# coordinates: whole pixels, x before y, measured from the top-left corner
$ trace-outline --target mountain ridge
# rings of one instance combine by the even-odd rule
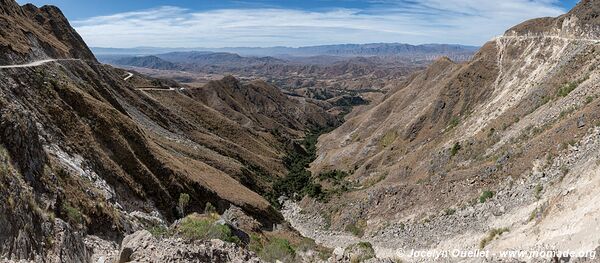
[[[21,7],[12,0],[1,0],[0,19],[0,63],[6,65],[22,65],[32,61],[52,61],[23,67],[0,68],[0,203],[0,257],[9,260],[29,260],[43,262],[92,262],[104,249],[99,245],[116,246],[126,236],[136,231],[169,225],[191,212],[201,212],[211,207],[221,214],[234,206],[257,222],[256,232],[268,231],[282,221],[282,216],[265,198],[273,182],[287,173],[282,158],[304,135],[305,130],[337,122],[336,117],[326,112],[327,108],[287,97],[278,88],[259,83],[258,88],[268,89],[269,103],[298,109],[291,114],[281,109],[261,108],[260,93],[236,94],[243,90],[252,91],[255,84],[225,78],[220,89],[228,90],[233,99],[220,104],[247,118],[238,120],[210,106],[212,102],[173,81],[150,78],[99,63],[57,7],[25,5]],[[261,118],[248,125],[246,121],[262,110]],[[236,105],[245,105],[244,112],[236,112]],[[310,115],[303,112],[304,107],[315,109]],[[184,208],[181,203],[186,195],[189,200]]]
[[[477,49],[477,47],[464,45],[452,44],[425,44],[415,45],[399,43],[373,43],[369,44],[349,44],[327,45],[299,47],[295,48],[291,47],[236,47],[214,48],[154,48],[150,47],[138,48],[125,48],[127,49],[93,47],[92,50],[98,55],[113,55],[117,54],[142,55],[148,55],[173,52],[180,52],[199,51],[236,53],[243,56],[273,56],[277,57],[286,56],[309,56],[328,55],[351,56],[403,55],[408,55],[417,51],[424,54],[437,54],[452,51],[460,53],[468,53]]]
[[[40,8],[30,4],[20,6],[13,1],[7,0],[2,2],[3,9],[0,15],[0,20],[3,24],[2,28],[0,32],[3,36],[0,42],[0,48],[2,52],[0,56],[0,63],[5,64],[21,63],[50,58],[76,58],[85,60],[96,61],[94,56],[81,37],[70,25],[66,18],[58,8],[54,6],[44,6]],[[10,22],[6,19],[10,17]]]
[[[595,238],[587,234],[598,214],[581,212],[595,210],[595,203],[598,167],[592,163],[598,156],[595,152],[598,146],[594,141],[598,132],[598,71],[600,44],[597,19],[600,1],[581,1],[571,12],[555,18],[543,18],[526,21],[510,29],[503,35],[488,42],[468,61],[460,63],[439,59],[423,71],[414,74],[388,92],[382,100],[350,115],[344,124],[319,139],[317,158],[310,166],[315,175],[333,171],[347,171],[349,182],[356,184],[356,190],[346,193],[337,199],[324,204],[308,200],[289,205],[283,215],[303,234],[332,246],[343,245],[353,240],[346,231],[366,221],[361,230],[365,233],[361,240],[372,244],[379,257],[397,257],[397,247],[417,247],[443,251],[485,248],[491,251],[522,250],[550,247],[557,250],[600,251]],[[495,229],[506,229],[510,231],[490,241],[485,237]],[[325,210],[329,219],[328,226],[319,225],[317,218]],[[320,233],[324,229],[336,234]],[[410,256],[403,255],[402,259],[411,260]],[[582,262],[594,262],[589,257]]]

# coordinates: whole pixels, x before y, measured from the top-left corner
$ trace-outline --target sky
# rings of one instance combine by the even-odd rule
[[[547,16],[557,16],[566,12],[576,4],[576,0],[281,0],[103,0],[17,0],[21,4],[31,2],[38,6],[49,4],[58,6],[85,40],[89,46],[122,48],[141,47],[243,47],[300,46],[352,43],[369,43],[392,42],[413,44],[438,43],[481,45],[495,36],[499,35],[512,26],[528,19]]]

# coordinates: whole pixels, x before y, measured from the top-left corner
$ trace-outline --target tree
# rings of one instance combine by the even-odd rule
[[[190,196],[186,193],[181,193],[179,197],[178,204],[178,210],[180,214],[181,218],[185,216],[185,209],[186,209],[188,205],[190,200]]]

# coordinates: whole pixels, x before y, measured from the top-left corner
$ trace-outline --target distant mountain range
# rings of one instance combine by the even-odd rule
[[[345,57],[362,56],[422,56],[444,54],[472,54],[480,47],[451,44],[432,44],[414,45],[399,43],[373,43],[371,44],[350,44],[330,45],[310,46],[294,48],[295,47],[237,47],[215,48],[168,48],[146,47],[119,49],[121,48],[106,48],[96,47],[91,49],[95,54],[103,56],[110,55],[149,55],[176,52],[187,52],[191,51],[204,52],[223,52],[234,53],[244,56],[268,56],[279,57],[294,56],[299,57],[322,56],[341,56]]]

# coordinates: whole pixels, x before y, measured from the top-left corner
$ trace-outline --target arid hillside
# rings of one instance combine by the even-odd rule
[[[21,259],[56,262],[89,262],[101,244],[119,244],[124,236],[139,230],[170,223],[188,213],[204,211],[208,205],[221,214],[233,205],[255,218],[260,225],[257,229],[270,229],[283,219],[264,197],[275,181],[287,172],[282,160],[289,148],[309,130],[335,124],[338,120],[319,105],[287,97],[275,87],[262,83],[243,83],[231,77],[211,83],[206,89],[188,90],[174,82],[148,78],[98,63],[85,44],[56,7],[19,6],[14,0],[2,0],[0,6],[0,97],[0,204],[0,257],[17,260]]]
[[[380,257],[398,257],[396,248],[468,249],[485,248],[498,249],[533,249],[543,247],[554,249],[595,250],[598,246],[598,238],[588,234],[600,216],[596,202],[597,190],[598,154],[596,141],[600,119],[598,113],[600,46],[599,1],[583,0],[570,12],[560,17],[536,19],[521,24],[485,44],[470,62],[459,63],[443,58],[393,88],[381,102],[363,108],[350,115],[344,125],[319,138],[317,158],[310,167],[317,175],[336,170],[346,173],[342,180],[349,185],[343,192],[331,185],[336,195],[326,202],[305,199],[298,208],[291,204],[285,214],[295,227],[308,236],[332,246],[343,246],[360,240],[371,242]],[[497,229],[511,230],[494,241]],[[485,240],[489,233],[495,233],[490,240]]]

